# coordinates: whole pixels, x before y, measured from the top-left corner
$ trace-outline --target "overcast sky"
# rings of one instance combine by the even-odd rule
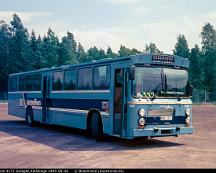
[[[73,33],[77,42],[81,42],[85,49],[95,45],[104,49],[105,49],[110,45],[113,50],[117,51],[122,44],[130,48],[136,48],[143,51],[145,44],[152,42],[156,43],[157,47],[166,53],[172,53],[178,35],[183,33],[186,37],[190,48],[196,44],[200,45],[201,41],[200,34],[202,26],[208,22],[210,22],[216,29],[216,0],[0,0],[0,20],[10,21],[12,17],[12,14],[16,12],[21,18],[23,23],[30,31],[34,29],[37,35],[41,34],[43,36],[47,31],[48,27],[51,27],[56,34],[61,37],[65,35],[68,30]]]

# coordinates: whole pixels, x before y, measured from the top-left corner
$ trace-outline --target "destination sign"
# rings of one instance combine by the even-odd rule
[[[173,56],[165,55],[153,55],[152,57],[152,61],[155,62],[170,63],[174,63],[174,57]]]

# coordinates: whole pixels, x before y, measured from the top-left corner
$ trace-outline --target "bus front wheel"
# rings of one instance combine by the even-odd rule
[[[27,108],[26,115],[26,121],[29,126],[33,127],[34,125],[33,112],[31,108]]]
[[[92,132],[93,137],[97,138],[95,139],[98,140],[102,140],[103,136],[103,130],[102,121],[100,115],[98,113],[94,112],[92,116],[91,122]]]

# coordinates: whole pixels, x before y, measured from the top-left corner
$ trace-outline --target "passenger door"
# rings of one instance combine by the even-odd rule
[[[114,100],[113,113],[114,111],[113,120],[113,133],[116,135],[122,136],[123,125],[123,121],[124,117],[123,118],[124,113],[125,97],[124,98],[125,88],[124,84],[125,80],[125,72],[124,68],[116,68],[114,72]]]
[[[42,121],[43,123],[47,123],[48,115],[48,102],[49,90],[49,86],[50,88],[49,83],[50,81],[48,76],[43,76],[43,80],[42,95]]]

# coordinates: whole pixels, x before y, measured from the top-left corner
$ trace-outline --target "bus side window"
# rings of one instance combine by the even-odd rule
[[[53,91],[62,90],[63,90],[63,71],[56,71],[58,72],[53,72],[53,75],[52,88]]]
[[[99,67],[95,67],[94,70],[94,89],[109,89],[110,85],[110,66],[101,66]]]
[[[33,80],[34,78],[33,83],[33,90],[36,91],[40,91],[41,89],[41,81],[42,79],[41,74],[37,74],[33,76]]]
[[[32,91],[33,87],[33,76],[31,75],[29,75],[25,77],[25,90],[28,91]]]
[[[122,104],[122,84],[123,80],[122,71],[121,69],[117,69],[115,72],[115,107],[114,109],[116,113],[120,113],[121,112]]]
[[[78,89],[83,90],[90,90],[92,87],[92,68],[82,68],[84,69],[79,69],[78,74]]]
[[[11,77],[9,80],[9,91],[17,91],[17,77]]]
[[[24,91],[25,89],[25,77],[24,76],[20,76],[19,79],[19,91]]]
[[[64,81],[64,90],[76,90],[76,78],[77,80],[76,75],[76,70],[67,70],[69,71],[65,71],[65,73],[64,78],[65,76]]]

